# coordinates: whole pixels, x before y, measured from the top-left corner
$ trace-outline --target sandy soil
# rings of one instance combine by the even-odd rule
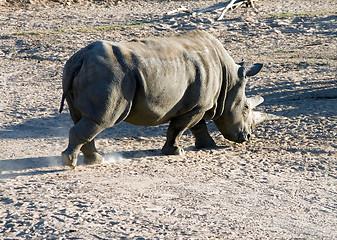
[[[182,14],[168,16],[163,14],[182,5],[194,10],[210,6],[220,1],[122,1],[94,4],[83,1],[76,3],[37,1],[21,6],[14,6],[2,0],[0,6],[0,141],[1,148],[0,173],[0,239],[216,239],[337,239],[337,54],[337,4],[336,0],[320,1],[308,0],[292,1],[265,0],[258,3],[256,13],[250,8],[242,8],[231,11],[223,21],[216,21],[220,11],[203,14],[196,18]],[[97,166],[80,165],[75,171],[62,165],[60,154],[67,144],[67,133],[72,124],[67,107],[61,115],[57,113],[61,96],[61,76],[64,63],[76,51],[93,41],[102,39],[120,41],[154,36],[158,37],[192,29],[203,29],[218,37],[236,61],[263,62],[266,66],[259,75],[251,79],[247,87],[247,96],[262,94],[266,100],[258,109],[287,117],[285,121],[269,122],[259,125],[252,140],[243,144],[237,144],[224,140],[211,122],[208,127],[220,148],[196,151],[193,146],[194,140],[188,131],[180,141],[186,151],[186,156],[163,156],[160,151],[164,143],[167,125],[152,127],[138,127],[123,123],[101,133],[96,143],[110,163]]]

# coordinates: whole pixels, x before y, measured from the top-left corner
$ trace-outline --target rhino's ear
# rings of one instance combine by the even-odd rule
[[[258,63],[256,64],[244,66],[241,66],[238,71],[239,77],[252,76],[256,75],[262,68],[263,66],[263,64]]]
[[[253,65],[247,66],[245,68],[245,72],[246,74],[244,75],[249,76],[253,76],[257,74],[262,69],[263,65],[263,64],[258,63]]]
[[[242,66],[240,67],[244,66],[245,62],[243,58],[241,61],[241,62],[236,63],[236,64]]]

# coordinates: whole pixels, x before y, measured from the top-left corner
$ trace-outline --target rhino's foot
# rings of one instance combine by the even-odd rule
[[[73,153],[74,154],[68,154],[66,149],[66,151],[62,152],[62,159],[65,164],[70,167],[75,168],[77,164],[77,154]]]
[[[183,149],[183,148],[177,146],[173,146],[167,147],[169,146],[164,146],[162,150],[162,153],[166,155],[184,155],[185,153]]]
[[[200,141],[200,140],[195,142],[195,147],[198,149],[209,148],[213,148],[217,147],[217,146],[213,139],[211,138],[209,139],[208,139],[205,141]]]
[[[105,162],[105,161],[104,157],[99,154],[95,152],[89,155],[84,155],[84,163],[88,165],[100,164]]]

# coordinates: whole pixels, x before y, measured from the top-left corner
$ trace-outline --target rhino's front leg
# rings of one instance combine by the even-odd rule
[[[92,140],[93,140],[95,136],[103,130],[103,128],[91,120],[86,118],[83,118],[71,128],[69,132],[69,142],[68,146],[66,150],[62,152],[62,158],[65,164],[71,167],[75,168],[77,164],[77,157],[79,152],[81,148],[85,155],[90,156],[94,153],[94,148]]]
[[[196,148],[200,149],[203,148],[211,148],[216,147],[216,144],[208,132],[206,123],[204,119],[203,118],[200,122],[191,128],[190,129],[193,134],[195,137],[195,144]]]
[[[167,139],[162,149],[162,153],[166,155],[183,155],[184,153],[184,149],[178,146],[178,142],[184,130],[175,129],[175,128],[171,126],[171,122],[167,131]]]
[[[162,149],[162,153],[166,155],[180,155],[184,154],[184,150],[179,145],[178,147],[178,142],[182,134],[185,130],[199,122],[202,117],[203,114],[199,113],[198,109],[196,109],[196,110],[185,115],[180,116],[175,118],[171,120],[167,131],[167,138],[164,146]],[[197,114],[194,112],[198,112]]]

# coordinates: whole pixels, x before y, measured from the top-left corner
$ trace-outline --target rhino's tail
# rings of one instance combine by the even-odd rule
[[[63,92],[61,102],[60,104],[59,113],[62,113],[64,107],[65,95]]]
[[[67,92],[63,92],[61,101],[59,111],[59,113],[62,113],[64,107],[64,103],[66,96]]]
[[[82,49],[76,53],[67,61],[63,70],[63,77],[62,81],[63,91],[62,97],[59,110],[59,113],[61,113],[64,107],[64,102],[68,92],[71,90],[73,81],[76,76],[78,73],[82,65],[85,51],[88,49],[84,48]]]

